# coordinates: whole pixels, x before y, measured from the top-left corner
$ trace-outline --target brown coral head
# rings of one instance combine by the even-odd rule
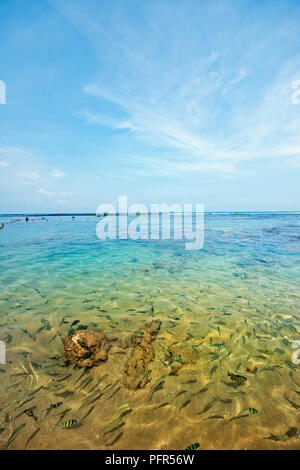
[[[65,338],[63,343],[65,350],[65,361],[68,363],[75,363],[80,367],[90,367],[97,364],[101,361],[106,361],[108,356],[109,344],[107,336],[100,332],[92,330],[77,330],[74,334]]]

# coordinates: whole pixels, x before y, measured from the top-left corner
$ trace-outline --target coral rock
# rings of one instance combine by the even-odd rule
[[[94,365],[98,365],[100,361],[106,361],[108,356],[108,351],[110,347],[108,339],[106,335],[100,332],[92,330],[77,330],[74,334],[65,338],[63,342],[65,350],[65,361],[68,363],[75,363],[80,367],[90,367]]]
[[[133,389],[141,388],[146,384],[145,374],[147,370],[148,363],[155,358],[155,355],[153,347],[151,343],[156,337],[161,324],[160,320],[154,320],[146,324],[139,330],[145,334],[140,336],[136,335],[132,336],[131,342],[135,347],[125,365],[124,371],[123,384],[126,388]]]

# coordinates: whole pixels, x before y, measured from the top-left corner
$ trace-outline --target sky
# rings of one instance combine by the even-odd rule
[[[118,196],[128,196],[128,204],[180,203],[204,204],[206,211],[300,210],[300,1],[294,0],[120,0],[0,0],[0,213],[95,212],[100,203],[111,203],[118,207]]]

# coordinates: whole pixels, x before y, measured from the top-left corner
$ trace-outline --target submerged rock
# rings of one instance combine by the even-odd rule
[[[183,365],[190,364],[195,364],[199,358],[199,353],[195,349],[190,346],[178,344],[174,345],[168,347],[168,351],[170,356],[166,358],[167,363],[171,361],[172,373],[176,373]]]
[[[65,351],[65,363],[75,363],[80,367],[90,367],[94,365],[98,365],[100,361],[106,361],[108,357],[108,351],[110,347],[108,339],[106,335],[100,332],[92,330],[76,330],[76,332],[71,335],[66,337],[63,342]]]
[[[135,390],[144,386],[147,381],[147,377],[146,375],[148,363],[155,358],[154,348],[151,344],[156,337],[161,324],[160,320],[154,320],[145,324],[131,339],[131,343],[135,346],[130,357],[125,364],[123,381],[123,385],[127,388]]]

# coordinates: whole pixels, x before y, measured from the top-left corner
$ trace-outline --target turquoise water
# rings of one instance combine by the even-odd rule
[[[199,442],[202,449],[299,449],[300,366],[292,362],[292,342],[300,339],[300,214],[258,214],[218,214],[205,216],[205,241],[202,250],[186,251],[183,241],[165,240],[99,240],[96,235],[97,217],[30,217],[29,223],[19,217],[0,217],[5,226],[0,232],[1,285],[0,300],[0,339],[6,343],[7,363],[0,366],[0,445],[5,446],[12,432],[21,425],[26,424],[9,444],[9,449],[93,449],[183,449],[193,442]],[[83,324],[96,323],[99,331],[119,336],[120,340],[128,339],[148,321],[160,319],[162,328],[153,344],[155,358],[149,365],[151,377],[144,387],[135,391],[126,389],[122,383],[125,363],[132,351],[132,345],[127,349],[120,349],[120,342],[112,343],[107,361],[84,372],[91,380],[87,388],[78,386],[77,379],[69,378],[62,356],[56,361],[48,358],[65,354],[61,339],[67,336],[71,323],[77,319]],[[173,344],[183,351],[197,351],[197,360],[185,363],[174,375],[164,352]],[[110,440],[105,427],[119,416],[114,410],[124,402],[130,402],[130,411],[124,415],[119,432]],[[108,374],[98,387],[102,395],[82,409],[78,410],[101,377]],[[67,430],[54,427],[59,421],[77,418],[79,426]],[[64,403],[59,410],[52,410],[44,420],[42,410],[61,399]],[[247,383],[240,385],[229,379],[227,371],[247,377]],[[164,384],[149,398],[152,386],[164,374]],[[249,406],[259,411],[255,415],[238,417]],[[50,323],[50,328],[39,331],[42,317]],[[111,319],[119,323],[112,327]],[[111,394],[110,382],[115,388]]]

